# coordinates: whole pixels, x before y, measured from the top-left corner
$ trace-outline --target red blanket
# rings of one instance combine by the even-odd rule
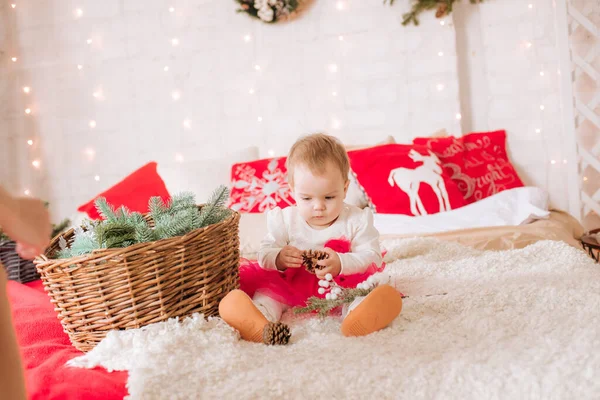
[[[122,399],[127,393],[126,386],[127,372],[116,372],[110,373],[100,367],[92,370],[69,367],[65,365],[67,361],[82,354],[72,346],[59,321],[48,296],[43,289],[41,281],[36,281],[25,285],[10,281],[7,286],[9,299],[12,306],[13,320],[21,351],[29,398],[33,400],[79,399],[94,400],[103,400]]]

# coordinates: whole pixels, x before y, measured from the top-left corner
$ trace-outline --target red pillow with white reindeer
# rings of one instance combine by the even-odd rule
[[[505,190],[525,186],[509,159],[506,148],[506,132],[502,130],[492,132],[472,133],[459,138],[450,137],[446,138],[416,138],[413,142],[420,145],[424,145],[439,157],[446,173],[450,175],[461,191],[467,203],[472,203]]]
[[[416,216],[432,214],[462,207],[465,203],[462,195],[455,183],[444,173],[438,158],[424,146],[392,144],[348,152],[352,170],[352,175],[367,196],[370,205],[377,213],[386,213],[403,214]]]
[[[287,171],[285,166],[286,158],[282,158],[264,159],[234,164],[231,171],[231,187],[229,207],[234,210],[247,213],[262,213],[277,207],[283,208],[295,204],[287,179]]]

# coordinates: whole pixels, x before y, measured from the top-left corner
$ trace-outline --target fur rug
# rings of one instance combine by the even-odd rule
[[[190,399],[213,398],[254,399],[274,398],[289,399],[303,398],[352,399],[378,398],[445,399],[519,398],[536,399],[597,398],[600,386],[600,267],[582,252],[561,242],[541,241],[524,249],[498,252],[480,251],[430,238],[415,238],[384,243],[388,268],[377,276],[379,282],[390,282],[406,295],[403,311],[390,327],[363,338],[345,338],[340,334],[340,317],[295,316],[288,313],[285,317],[293,332],[291,344],[284,347],[272,347],[240,341],[236,333],[218,319],[205,320],[198,316],[179,322],[172,320],[136,330],[113,332],[90,353],[71,361],[71,365],[90,368],[99,365],[111,370],[128,370],[130,399]]]

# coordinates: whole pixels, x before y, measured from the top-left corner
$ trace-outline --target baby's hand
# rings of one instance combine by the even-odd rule
[[[289,268],[300,268],[303,261],[302,256],[302,252],[298,249],[292,246],[287,245],[281,249],[277,256],[275,261],[277,269],[282,270]]]
[[[323,251],[327,253],[329,257],[327,259],[319,260],[317,264],[322,266],[325,268],[317,269],[315,270],[316,276],[320,279],[325,279],[325,277],[328,273],[335,277],[339,275],[341,271],[341,261],[338,253],[333,250],[329,248],[325,248]]]

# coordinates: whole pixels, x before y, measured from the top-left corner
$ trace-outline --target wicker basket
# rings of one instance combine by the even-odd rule
[[[7,240],[3,241],[0,241],[0,264],[3,264],[6,270],[7,275],[7,279],[23,283],[31,282],[40,278],[35,265],[32,261],[23,259],[16,253],[16,244],[14,241]]]
[[[73,228],[54,238],[46,254],[35,261],[46,291],[49,295],[64,329],[74,346],[81,351],[89,351],[103,339],[109,331],[137,328],[174,317],[183,317],[196,313],[202,313],[206,316],[218,315],[218,303],[228,292],[239,287],[239,213],[234,213],[230,217],[219,223],[195,230],[185,235],[153,242],[135,244],[130,247],[98,250],[88,255],[66,259],[49,259],[59,248],[59,240],[62,235],[71,244],[74,234]]]

